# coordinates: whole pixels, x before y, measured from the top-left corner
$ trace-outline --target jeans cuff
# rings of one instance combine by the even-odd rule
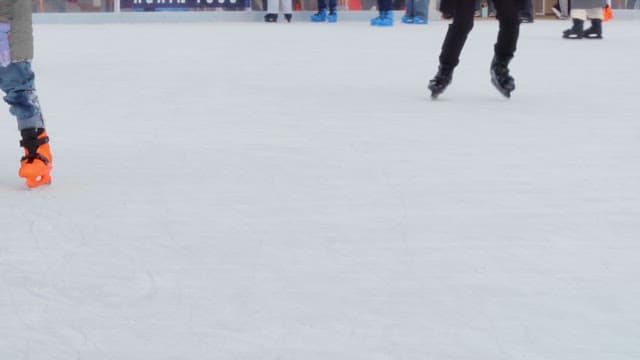
[[[42,116],[41,113],[39,113],[27,118],[18,118],[18,129],[21,130],[31,128],[45,128],[44,121]]]

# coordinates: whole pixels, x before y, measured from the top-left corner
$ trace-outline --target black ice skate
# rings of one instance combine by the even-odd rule
[[[437,74],[431,79],[429,83],[428,88],[431,92],[431,98],[436,99],[445,90],[452,80],[452,76],[453,68],[449,66],[444,65],[440,65]]]
[[[584,38],[591,39],[602,39],[602,20],[600,19],[591,19],[591,27],[590,27],[583,32],[583,34]]]
[[[292,14],[290,13],[286,13],[288,14],[284,14],[284,16],[286,20],[286,21],[290,23],[292,19]]]
[[[508,66],[510,59],[501,59],[495,55],[490,66],[491,81],[498,91],[505,97],[510,98],[511,92],[515,90],[515,83],[514,78],[510,76]]]
[[[278,14],[271,13],[267,13],[264,18],[265,20],[265,22],[272,23],[273,23],[277,22],[278,16]]]
[[[583,27],[584,21],[580,19],[573,18],[573,24],[572,28],[568,29],[563,32],[563,38],[570,39],[582,39],[584,36],[584,32]]]

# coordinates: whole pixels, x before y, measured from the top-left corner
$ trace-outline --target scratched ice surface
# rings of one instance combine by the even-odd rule
[[[435,70],[446,23],[441,21],[422,27],[370,28],[367,23],[309,24],[222,23],[36,26],[36,59],[33,65],[56,160],[51,187],[27,191],[16,174],[20,152],[14,120],[5,109],[0,133],[0,360],[232,360],[640,360],[640,117],[638,91],[640,80],[640,21],[607,22],[603,41],[565,41],[559,35],[569,22],[544,21],[523,25],[520,46],[511,68],[518,84],[511,100],[503,99],[489,82],[488,70],[497,24],[489,20],[476,23],[451,86],[438,101],[430,101],[425,86]]]

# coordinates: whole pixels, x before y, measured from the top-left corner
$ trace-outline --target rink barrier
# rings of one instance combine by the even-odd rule
[[[92,24],[115,23],[173,23],[196,22],[263,22],[265,11],[245,11],[179,11],[173,12],[169,11],[147,12],[119,12],[101,13],[97,12],[87,13],[33,13],[33,21],[37,24]],[[366,22],[377,15],[377,11],[360,10],[356,11],[339,11],[339,22]],[[640,10],[614,9],[614,20],[640,20]],[[311,11],[294,11],[293,22],[310,22],[310,16],[315,12]],[[439,11],[429,10],[429,21],[441,21]],[[395,18],[398,23],[403,12],[395,11]]]
[[[263,22],[266,11],[254,11],[249,10],[245,11],[169,11],[147,12],[75,13],[33,13],[33,21],[37,24],[90,24],[113,23],[172,23],[195,22]],[[368,22],[372,18],[378,15],[378,11],[341,11],[339,15],[339,22],[348,21]],[[315,12],[311,11],[293,11],[293,22],[310,22],[310,16]],[[400,11],[395,11],[398,23],[402,15]]]

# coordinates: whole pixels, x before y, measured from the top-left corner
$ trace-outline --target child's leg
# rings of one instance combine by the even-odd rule
[[[52,168],[52,157],[49,142],[49,138],[46,131],[34,85],[34,74],[28,61],[12,62],[5,67],[0,65],[0,87],[7,95],[3,98],[10,106],[10,112],[17,117],[18,125],[22,138],[20,144],[24,149],[24,155],[21,160],[21,166],[18,173],[20,177],[25,178],[27,186],[34,187],[51,183],[50,172]]]
[[[34,84],[34,75],[29,61],[13,62],[5,67],[0,67],[0,87],[7,95],[3,98],[10,106],[10,112],[17,117],[18,127],[21,130],[29,128],[44,128],[44,124]]]

